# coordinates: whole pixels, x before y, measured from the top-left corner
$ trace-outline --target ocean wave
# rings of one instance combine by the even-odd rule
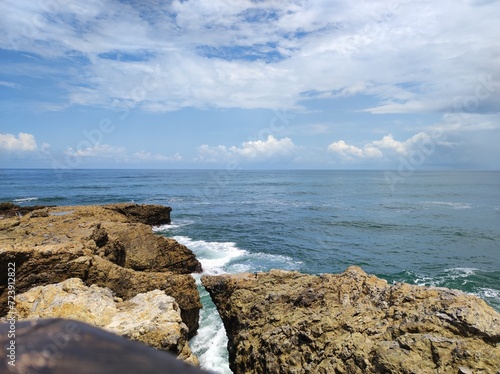
[[[200,279],[201,276],[198,274],[194,276],[197,282],[203,307],[200,311],[200,325],[198,329],[197,335],[190,340],[190,345],[193,352],[198,358],[200,362],[200,366],[204,369],[219,374],[232,374],[228,364],[227,337],[222,321],[217,312],[215,306],[212,302],[208,293],[201,284]]]
[[[427,275],[421,274],[411,271],[405,271],[397,276],[395,280],[411,283],[422,286],[443,287],[460,290],[469,294],[477,296],[489,302],[492,307],[500,312],[500,284],[498,281],[498,271],[487,271],[476,268],[468,267],[457,267],[444,269],[440,272],[434,275]],[[484,287],[484,284],[490,284],[490,287]]]
[[[175,236],[172,238],[176,240],[180,243],[185,245],[193,251],[198,259],[201,263],[205,274],[214,275],[227,273],[227,265],[233,260],[246,254],[246,251],[237,247],[235,243],[231,242],[210,242],[202,240],[194,240],[185,236]]]
[[[177,220],[174,222],[169,223],[171,224],[165,224],[157,226],[153,226],[153,228],[152,228],[155,233],[164,234],[176,229],[187,226],[193,223],[193,221],[189,220]]]
[[[299,269],[302,263],[288,256],[258,252],[252,253],[238,247],[234,242],[212,242],[201,240],[194,240],[186,236],[172,236],[178,242],[185,245],[195,253],[203,268],[203,274],[212,275],[247,272],[266,271],[273,268],[295,270]],[[226,347],[227,343],[227,338],[223,324],[206,290],[202,287],[200,282],[201,274],[193,274],[198,286],[203,307],[200,314],[200,326],[197,334],[190,342],[191,348],[200,360],[200,364],[203,369],[222,374],[230,374]]]
[[[288,256],[271,254],[267,253],[259,252],[257,253],[249,253],[242,258],[241,261],[232,265],[234,272],[240,272],[240,269],[246,271],[253,272],[268,271],[272,269],[293,270],[299,270],[303,264],[303,262]]]
[[[433,201],[427,201],[425,202],[424,203],[424,207],[439,206],[447,207],[451,207],[453,209],[471,209],[472,205],[468,203],[457,202],[453,202]]]
[[[20,204],[39,200],[39,198],[37,197],[27,197],[25,198],[18,198],[13,200],[14,203],[16,203]]]

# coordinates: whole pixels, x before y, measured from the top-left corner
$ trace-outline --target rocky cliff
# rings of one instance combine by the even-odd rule
[[[0,316],[7,315],[7,296],[9,281],[7,273],[10,264],[15,264],[15,290],[18,295],[34,287],[58,283],[71,278],[79,278],[87,286],[95,285],[108,288],[118,297],[126,301],[140,294],[155,290],[159,290],[174,298],[180,309],[182,319],[189,329],[189,336],[194,335],[198,326],[199,312],[201,305],[195,282],[190,273],[201,271],[201,265],[189,249],[173,240],[153,234],[151,226],[170,223],[170,207],[130,204],[115,204],[102,206],[42,207],[29,211],[7,207],[0,222],[0,300]]]
[[[369,276],[358,267],[351,267],[341,274],[314,276],[296,272],[274,271],[267,273],[209,276],[202,277],[203,284],[210,294],[223,320],[229,340],[230,365],[234,373],[497,373],[500,369],[500,315],[479,298],[455,290],[421,287],[400,283],[391,285],[375,276]]]

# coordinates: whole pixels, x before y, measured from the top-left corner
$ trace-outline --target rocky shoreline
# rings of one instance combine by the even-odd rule
[[[294,272],[273,270],[267,273],[208,276],[202,276],[202,283],[210,294],[223,320],[229,340],[230,367],[234,373],[464,373],[498,373],[500,369],[500,315],[479,298],[454,290],[416,286],[402,283],[390,285],[384,280],[368,275],[359,267],[351,267],[341,274],[309,275]]]
[[[11,263],[15,266],[16,313],[20,319],[33,319],[47,317],[77,319],[173,353],[190,363],[197,364],[197,359],[192,355],[187,342],[197,331],[201,304],[195,281],[190,273],[201,272],[201,265],[191,250],[173,240],[155,234],[150,226],[170,223],[170,207],[132,204],[115,204],[100,206],[42,207],[23,211],[24,215],[10,205],[0,220],[0,266],[2,270],[0,282],[0,318],[8,315],[8,279],[6,270]]]
[[[455,290],[414,286],[402,283],[390,284],[354,266],[339,274],[309,275],[296,272],[273,270],[267,273],[202,276],[202,282],[215,304],[226,328],[231,369],[237,373],[500,373],[500,315],[479,298]],[[202,272],[201,265],[191,250],[175,241],[155,234],[151,226],[170,223],[170,207],[155,205],[117,204],[97,206],[47,207],[20,208],[8,203],[0,203],[0,291],[0,320],[6,321],[9,312],[8,293],[12,280],[5,269],[15,263],[16,319],[36,322],[48,329],[64,326],[66,319],[76,320],[174,354],[183,361],[197,366],[198,360],[191,352],[188,341],[197,331],[199,323],[200,298],[192,273]],[[82,325],[91,340],[99,330]],[[25,352],[24,362],[29,368],[31,356]],[[25,337],[34,325],[25,325]],[[131,357],[141,350],[133,345]],[[64,318],[45,323],[46,318]],[[110,342],[117,343],[112,337],[106,337]]]

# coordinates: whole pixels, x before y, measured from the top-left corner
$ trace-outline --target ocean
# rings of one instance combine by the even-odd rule
[[[172,207],[172,224],[155,228],[156,233],[174,238],[194,251],[208,274],[267,271],[274,268],[300,271],[313,274],[343,272],[349,265],[355,265],[390,282],[402,281],[414,284],[440,286],[458,289],[481,297],[500,312],[500,171],[416,171],[394,181],[394,173],[377,171],[291,170],[272,171],[242,170],[16,170],[0,170],[0,201],[9,201],[22,205],[79,205],[130,202],[167,205]],[[203,367],[216,373],[229,373],[224,328],[208,295],[199,285],[203,306],[199,334],[190,342]]]

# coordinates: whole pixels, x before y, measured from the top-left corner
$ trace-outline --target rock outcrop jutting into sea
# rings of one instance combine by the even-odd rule
[[[293,272],[274,270],[267,273],[209,276],[202,276],[202,283],[210,294],[223,320],[229,340],[228,345],[231,370],[236,374],[249,373],[468,373],[497,373],[500,369],[500,315],[479,298],[455,290],[417,286],[401,283],[389,284],[384,280],[368,275],[359,267],[351,267],[341,274],[309,275]]]
[[[170,223],[170,207],[132,204],[115,204],[100,206],[48,207],[36,209],[23,215],[16,215],[15,208],[9,208],[0,220],[0,318],[8,313],[8,283],[7,270],[10,264],[15,264],[15,290],[19,300],[19,315],[24,318],[55,317],[76,318],[124,335],[136,338],[158,348],[170,350],[191,362],[197,361],[185,348],[186,340],[195,334],[198,326],[201,304],[194,278],[189,274],[201,271],[201,265],[191,250],[175,241],[153,233],[151,225]],[[177,337],[163,335],[155,344],[154,337],[135,336],[141,328],[140,321],[136,321],[137,332],[132,325],[133,320],[123,321],[126,311],[144,317],[144,323],[151,322],[148,328],[168,324],[159,314],[169,315],[177,327],[169,329],[178,331]],[[91,302],[95,302],[109,312],[92,317],[91,312],[84,319],[85,297]],[[146,312],[140,303],[148,303],[150,307],[162,305],[156,316]],[[80,301],[71,305],[72,296]],[[47,310],[37,309],[43,303]],[[38,286],[47,286],[41,289],[32,289]]]

